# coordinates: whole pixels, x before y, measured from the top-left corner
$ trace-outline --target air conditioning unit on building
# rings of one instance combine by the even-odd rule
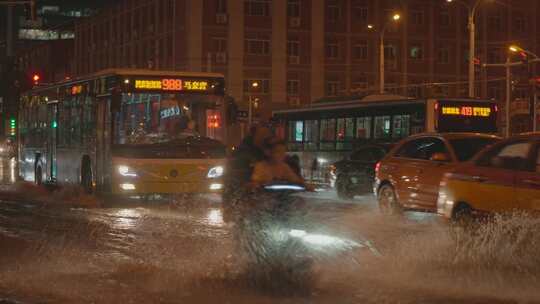
[[[216,63],[226,63],[227,61],[227,54],[225,52],[221,52],[219,53],[215,53],[215,59]]]
[[[216,14],[216,23],[219,24],[226,24],[228,20],[227,15],[228,14],[221,13],[220,14]]]
[[[289,56],[288,59],[289,64],[299,64],[300,62],[300,57],[298,56]]]
[[[299,106],[301,105],[300,100],[300,98],[296,96],[291,96],[293,97],[289,97],[288,100],[290,106]]]
[[[301,19],[298,17],[293,17],[289,18],[289,26],[295,28],[300,27],[301,23]]]

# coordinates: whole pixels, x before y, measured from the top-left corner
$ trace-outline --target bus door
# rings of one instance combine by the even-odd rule
[[[111,138],[110,134],[111,130],[110,109],[110,97],[103,97],[98,99],[97,103],[96,124],[96,179],[98,190],[103,191],[107,191],[110,184],[110,175],[111,153],[110,155]]]
[[[47,163],[49,164],[46,169],[47,176],[51,182],[55,182],[57,179],[57,152],[58,130],[58,103],[54,102],[47,105],[48,120],[49,124],[48,141],[47,147],[48,155]]]

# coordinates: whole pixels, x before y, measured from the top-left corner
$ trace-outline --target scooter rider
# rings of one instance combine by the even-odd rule
[[[266,158],[256,163],[251,178],[251,186],[256,187],[278,181],[307,186],[304,180],[297,171],[300,171],[292,168],[290,163],[288,162],[287,149],[285,142],[282,141],[274,137],[266,140],[265,146]]]
[[[264,126],[253,126],[250,131],[250,135],[244,139],[242,143],[234,152],[228,161],[225,169],[223,198],[224,216],[227,220],[229,211],[234,208],[235,204],[246,196],[246,191],[249,190],[247,186],[250,182],[254,167],[257,162],[263,160],[265,156],[264,149],[265,140],[273,136],[270,129]]]

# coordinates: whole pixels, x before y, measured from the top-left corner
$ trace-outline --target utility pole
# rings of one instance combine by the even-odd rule
[[[507,57],[506,62],[501,64],[484,64],[483,66],[484,68],[491,67],[504,67],[506,70],[506,89],[505,112],[506,123],[505,128],[505,136],[508,137],[510,136],[510,113],[511,93],[512,89],[511,88],[511,67],[519,66],[524,63],[520,61],[516,62],[510,62],[510,57]],[[529,62],[535,62],[540,61],[539,59],[534,59]]]
[[[474,65],[475,57],[475,32],[474,13],[475,15],[474,9],[469,12],[468,20],[469,34],[469,62],[468,61],[469,67],[469,78],[468,76],[469,82],[468,86],[469,92],[469,98],[475,98],[475,69]]]
[[[7,45],[6,56],[11,60],[13,56],[13,6],[14,5],[11,4],[7,5],[7,22],[6,27],[7,31],[6,35]]]

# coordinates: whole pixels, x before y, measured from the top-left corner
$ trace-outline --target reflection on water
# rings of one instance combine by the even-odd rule
[[[215,209],[210,209],[206,217],[206,220],[209,225],[214,226],[222,226],[224,222],[223,223],[223,218],[221,209],[213,208]]]
[[[137,223],[142,217],[142,213],[137,209],[121,209],[112,215],[116,217],[112,224],[113,228],[120,229],[130,229],[136,227]]]
[[[10,158],[10,159],[1,157],[3,158],[0,158],[0,183],[5,184],[11,184],[15,182],[16,180],[16,162],[15,158]]]

